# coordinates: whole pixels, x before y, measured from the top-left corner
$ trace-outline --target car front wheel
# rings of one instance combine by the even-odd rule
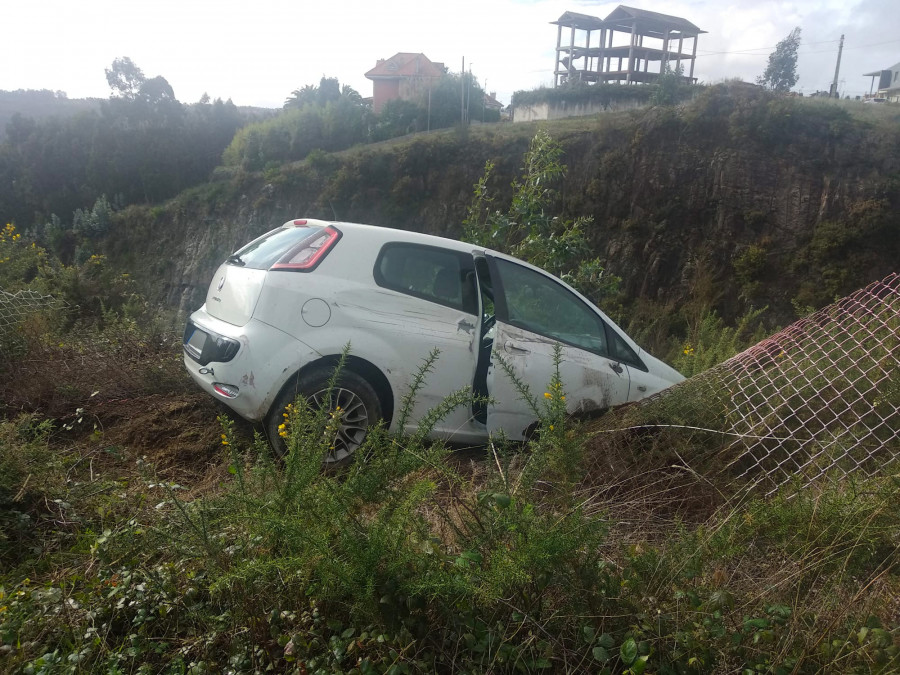
[[[301,379],[298,386],[287,387],[276,399],[267,421],[266,431],[275,452],[282,456],[286,451],[285,439],[279,435],[285,408],[300,396],[316,409],[323,407],[327,412],[340,418],[333,440],[323,458],[323,464],[334,466],[348,463],[357,449],[363,444],[369,428],[382,419],[383,413],[377,393],[367,380],[352,371],[341,372],[334,387],[329,391],[328,385],[333,373],[328,367],[312,371]]]

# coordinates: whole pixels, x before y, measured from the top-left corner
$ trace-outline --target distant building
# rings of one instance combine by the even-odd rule
[[[633,84],[654,82],[668,67],[675,70],[683,66],[687,73],[684,78],[692,83],[699,34],[707,33],[683,18],[620,5],[604,19],[568,11],[552,24],[558,25],[554,87],[573,82],[597,83],[610,82]]]
[[[502,111],[503,104],[496,99],[496,92],[491,92],[489,93],[485,93],[484,98],[484,107],[488,110]]]
[[[898,63],[889,68],[864,74],[865,77],[872,77],[872,81],[869,94],[865,96],[865,100],[875,100],[891,102],[900,102],[900,61]],[[877,90],[875,89],[876,81],[877,77]]]
[[[375,67],[365,73],[365,77],[373,81],[373,111],[378,115],[387,102],[395,99],[414,100],[418,98],[421,92],[427,91],[431,85],[445,73],[444,63],[430,61],[423,53],[398,53],[388,59],[379,59]]]

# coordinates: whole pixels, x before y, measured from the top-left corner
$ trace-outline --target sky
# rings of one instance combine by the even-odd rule
[[[259,0],[252,2],[231,0],[3,0],[4,55],[0,61],[0,90],[43,89],[65,92],[69,98],[106,97],[110,95],[104,72],[116,57],[130,57],[148,77],[164,76],[181,102],[197,102],[204,93],[241,105],[280,107],[293,90],[331,76],[371,97],[373,84],[363,76],[379,60],[400,52],[419,52],[459,73],[463,60],[481,84],[507,105],[514,91],[553,85],[557,26],[550,24],[567,10],[605,18],[619,4],[564,0]],[[628,6],[680,16],[708,32],[700,36],[694,76],[706,84],[736,77],[752,82],[761,74],[775,45],[797,25],[802,31],[796,90],[807,94],[828,89],[834,75],[840,37],[845,35],[838,90],[853,97],[868,92],[872,81],[862,74],[900,63],[900,11],[896,0],[744,0],[628,0]]]

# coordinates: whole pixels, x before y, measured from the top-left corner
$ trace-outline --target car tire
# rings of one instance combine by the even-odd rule
[[[361,446],[366,437],[368,428],[378,423],[383,417],[382,407],[377,393],[368,381],[353,371],[346,370],[340,373],[327,404],[327,411],[334,412],[340,405],[342,421],[332,450],[323,457],[323,464],[329,467],[336,467],[350,463],[356,450]],[[328,386],[333,374],[333,368],[317,368],[303,376],[298,382],[284,388],[275,401],[266,422],[266,432],[275,453],[281,457],[286,453],[287,447],[284,439],[280,435],[279,425],[284,421],[283,414],[287,406],[301,396],[313,405],[321,405],[328,393]]]

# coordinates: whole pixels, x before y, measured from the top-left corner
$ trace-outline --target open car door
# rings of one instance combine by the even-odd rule
[[[504,432],[511,440],[521,440],[536,420],[535,412],[515,383],[514,378],[527,387],[532,399],[541,408],[555,371],[554,354],[557,344],[560,349],[559,371],[569,413],[584,413],[601,410],[629,401],[630,375],[627,364],[612,357],[615,348],[608,343],[616,338],[596,309],[557,279],[532,267],[487,254],[485,258],[491,279],[483,280],[483,266],[476,265],[481,286],[488,280],[492,292],[495,311],[491,365],[487,377],[487,388],[493,401],[487,412],[487,426],[490,433]]]

